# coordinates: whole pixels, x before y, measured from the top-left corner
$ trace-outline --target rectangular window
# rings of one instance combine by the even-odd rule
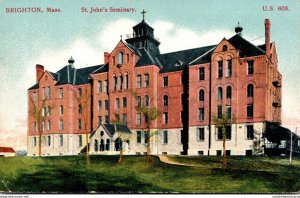
[[[60,105],[59,109],[60,115],[63,115],[64,113],[64,109],[62,105]]]
[[[163,122],[164,124],[168,124],[168,112],[164,112],[163,115]]]
[[[231,126],[227,126],[226,129],[226,140],[231,140]]]
[[[127,114],[123,114],[123,125],[126,126],[127,124]]]
[[[199,108],[199,119],[200,121],[204,121],[204,108]]]
[[[78,88],[78,97],[81,98],[82,96],[82,88]]]
[[[98,108],[101,112],[102,108],[102,101],[100,99],[98,102]]]
[[[78,135],[78,144],[80,148],[82,145],[82,135]]]
[[[141,114],[139,112],[137,115],[137,125],[141,125]]]
[[[128,89],[129,82],[128,75],[126,75],[125,78],[125,89]]]
[[[46,107],[43,107],[42,110],[42,116],[46,116]]]
[[[218,118],[222,118],[222,106],[218,106],[217,109],[217,116]]]
[[[51,108],[52,107],[48,106],[48,111],[47,112],[48,116],[51,116]]]
[[[109,108],[109,104],[108,100],[105,100],[105,110],[108,110]]]
[[[198,141],[204,141],[205,135],[204,131],[205,131],[203,127],[202,128],[198,128]]]
[[[105,123],[108,124],[109,124],[109,116],[107,114],[105,117]]]
[[[227,77],[231,77],[232,75],[232,60],[230,59],[231,60],[227,60],[227,66],[226,75]]]
[[[34,121],[34,131],[37,131],[37,123],[38,122]]]
[[[102,116],[98,116],[98,127],[101,123],[102,125]]]
[[[59,135],[59,146],[63,146],[63,135]]]
[[[141,144],[141,131],[137,131],[137,143],[140,144]]]
[[[82,120],[80,119],[78,119],[78,129],[81,130],[82,128]]]
[[[227,119],[231,119],[232,117],[232,111],[231,106],[226,106],[226,115]]]
[[[199,68],[199,80],[205,80],[205,68]]]
[[[123,88],[123,76],[118,77],[120,78],[120,90],[124,89]]]
[[[148,142],[148,140],[149,136],[148,131],[144,131],[144,143],[147,144]]]
[[[218,127],[217,130],[217,140],[222,140],[223,136],[222,129],[222,127]]]
[[[102,81],[98,81],[98,87],[97,85],[98,89],[98,93],[101,93],[102,91]]]
[[[36,92],[33,92],[33,101],[37,101],[37,96]]]
[[[149,87],[149,83],[150,79],[149,78],[149,74],[145,74],[145,87]]]
[[[163,78],[163,87],[168,87],[168,77],[166,76],[164,77]]]
[[[63,88],[59,88],[59,98],[63,98],[64,96],[64,92]]]
[[[218,61],[218,78],[221,78],[223,75],[223,61]]]
[[[254,137],[254,130],[253,125],[248,125],[246,126],[247,128],[247,139],[253,139]]]
[[[125,97],[123,97],[123,107],[126,108],[127,106],[127,98]]]
[[[115,75],[113,78],[113,90],[115,91],[117,87],[117,77]]]
[[[52,88],[48,87],[48,99],[51,99],[51,89]]]
[[[45,121],[43,121],[42,124],[42,131],[45,131]]]
[[[78,106],[78,113],[81,114],[82,114],[82,105],[80,103]]]
[[[118,98],[116,98],[116,108],[120,108],[120,99]]]
[[[168,131],[163,131],[163,144],[168,144]]]
[[[108,93],[108,80],[105,80],[105,92]]]
[[[46,87],[43,87],[43,100],[47,99],[46,98]]]
[[[141,75],[137,75],[137,88],[141,88],[142,86],[142,79]]]
[[[35,137],[33,137],[33,146],[36,147],[37,145],[37,138]]]
[[[248,75],[250,75],[254,73],[254,61],[253,60],[249,60],[248,62],[247,60],[248,66]]]
[[[253,104],[249,104],[248,106],[247,104],[247,117],[249,118],[253,118]]]
[[[52,121],[48,120],[47,129],[48,131],[51,130],[51,122]]]
[[[50,146],[51,146],[51,136],[47,136],[47,145]]]
[[[59,123],[59,130],[63,130],[64,129],[64,125],[63,120],[60,120]]]

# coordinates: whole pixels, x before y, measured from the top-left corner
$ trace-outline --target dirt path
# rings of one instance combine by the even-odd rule
[[[196,165],[194,165],[183,163],[176,162],[172,160],[165,155],[157,155],[159,158],[161,162],[168,164],[183,166],[193,167]]]

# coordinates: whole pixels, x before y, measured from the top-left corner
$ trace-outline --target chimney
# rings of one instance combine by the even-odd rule
[[[109,53],[108,52],[104,52],[104,64],[107,64],[109,61]]]
[[[266,52],[266,56],[269,57],[270,57],[270,24],[271,26],[270,21],[269,19],[265,19],[265,38]]]
[[[36,64],[36,83],[38,83],[44,72],[44,66],[39,64]]]

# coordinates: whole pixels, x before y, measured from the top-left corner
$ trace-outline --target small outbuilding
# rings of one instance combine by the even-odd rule
[[[0,157],[12,157],[16,156],[16,153],[14,149],[10,147],[0,147]]]

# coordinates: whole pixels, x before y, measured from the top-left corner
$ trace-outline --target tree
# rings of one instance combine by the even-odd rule
[[[131,133],[127,133],[126,131],[122,131],[121,128],[122,124],[118,115],[119,114],[115,114],[115,121],[112,121],[112,123],[114,126],[115,132],[117,133],[117,137],[116,140],[118,139],[119,146],[120,150],[120,153],[118,163],[119,164],[123,163],[124,160],[123,155],[123,142],[129,141],[131,137]]]
[[[41,101],[39,101],[39,97],[36,97],[36,101],[31,97],[29,97],[32,107],[29,112],[31,116],[33,116],[34,119],[36,123],[38,134],[38,156],[41,157],[42,153],[41,149],[42,145],[42,134],[45,127],[46,116],[48,115],[51,116],[51,109],[53,109],[54,105],[52,104],[46,108],[46,99],[44,99]]]
[[[150,128],[153,121],[156,120],[161,113],[162,112],[158,111],[156,107],[151,107],[138,102],[138,104],[135,108],[137,112],[141,113],[145,119],[146,127],[148,135],[147,138],[148,138],[147,145],[147,159],[148,163],[151,163],[150,153],[151,151],[150,145],[151,141],[151,137],[152,137],[157,134],[157,131],[151,134],[151,130]],[[133,93],[136,100],[138,101],[136,92]]]
[[[224,114],[223,113],[221,118],[220,118],[216,116],[213,116],[213,121],[215,125],[216,128],[221,128],[222,130],[222,134],[223,152],[223,168],[225,169],[227,168],[226,153],[226,129],[227,127],[231,127],[233,123],[235,123],[236,120],[234,115],[233,115],[229,117]]]
[[[77,97],[77,100],[79,108],[78,110],[81,115],[83,125],[82,126],[82,130],[85,130],[86,142],[86,164],[89,165],[91,164],[89,152],[89,133],[87,129],[88,123],[88,111],[90,107],[91,94],[90,93],[87,86],[85,86],[84,93],[82,89],[83,88],[78,88],[78,95],[75,94],[75,97]]]

